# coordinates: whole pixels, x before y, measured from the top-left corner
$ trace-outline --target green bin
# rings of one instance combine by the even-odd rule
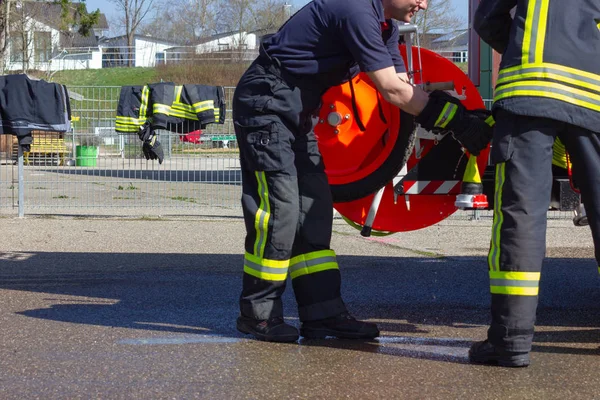
[[[76,146],[76,166],[97,166],[98,146]]]

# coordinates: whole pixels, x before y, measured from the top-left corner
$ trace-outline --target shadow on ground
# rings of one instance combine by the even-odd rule
[[[198,254],[54,253],[33,252],[29,253],[0,253],[0,298],[4,289],[43,293],[48,307],[17,312],[25,316],[55,321],[189,334],[212,335],[242,338],[233,325],[238,312],[237,301],[241,287],[241,255],[213,254]],[[415,334],[428,334],[423,326],[449,326],[457,329],[486,326],[489,318],[489,300],[486,263],[484,257],[420,258],[348,256],[339,256],[343,279],[343,296],[350,310],[358,317],[376,320],[388,337],[374,343],[331,340],[299,341],[302,345],[332,347],[371,352],[385,352],[386,339],[390,344],[427,345],[463,348],[463,356],[443,356],[453,362],[465,362],[464,350],[471,342],[461,339],[414,338]],[[547,259],[542,276],[540,306],[538,312],[538,325],[568,328],[536,334],[536,350],[577,354],[599,354],[597,350],[571,348],[560,344],[578,343],[599,344],[600,281],[593,261],[585,259]],[[284,299],[286,314],[294,325],[298,325],[292,290],[289,284]],[[423,358],[423,353],[410,348],[397,350],[388,345],[389,354]],[[439,359],[435,352],[425,358]]]

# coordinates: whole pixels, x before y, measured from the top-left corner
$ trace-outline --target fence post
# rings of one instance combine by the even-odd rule
[[[22,219],[24,216],[24,159],[23,150],[20,144],[18,146],[18,216]]]

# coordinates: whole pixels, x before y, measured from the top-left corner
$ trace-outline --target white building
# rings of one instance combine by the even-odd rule
[[[453,62],[464,63],[468,62],[468,54],[469,32],[466,30],[458,30],[441,36],[431,41],[431,50],[432,50],[453,61]]]
[[[5,56],[5,69],[11,71],[39,70],[46,71],[52,71],[68,69],[102,68],[101,52],[98,46],[98,37],[108,31],[108,24],[104,14],[100,14],[99,21],[93,29],[93,33],[86,38],[72,29],[66,31],[61,29],[61,4],[50,2],[39,2],[23,1],[15,4],[14,9],[11,13],[11,27],[8,46]]]
[[[210,36],[200,40],[198,43],[188,46],[179,46],[166,49],[164,63],[174,63],[192,59],[207,59],[224,61],[229,60],[251,60],[255,58],[258,52],[258,37],[256,33],[243,32],[228,32]]]
[[[124,35],[111,38],[102,39],[99,45],[103,52],[102,63],[104,67],[124,66],[128,66],[131,59],[131,65],[137,67],[153,67],[158,64],[162,63],[165,59],[165,50],[173,47],[179,44],[174,42],[145,35],[134,35],[133,47],[128,47],[127,37]]]

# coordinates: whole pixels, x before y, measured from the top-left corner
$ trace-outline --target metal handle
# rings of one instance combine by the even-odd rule
[[[423,88],[426,92],[430,92],[436,90],[453,90],[455,89],[454,82],[452,81],[448,81],[446,82],[427,82],[423,84]]]
[[[412,33],[416,33],[418,30],[418,26],[414,24],[398,24],[398,29],[400,34]]]

